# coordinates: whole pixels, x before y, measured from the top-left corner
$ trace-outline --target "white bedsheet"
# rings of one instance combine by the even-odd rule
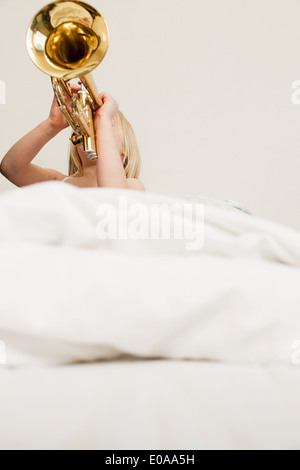
[[[5,342],[7,349],[7,365],[12,366],[64,364],[69,362],[116,358],[125,353],[139,358],[206,359],[235,363],[272,364],[290,365],[293,344],[300,339],[300,233],[279,224],[240,213],[233,213],[213,207],[205,207],[204,248],[197,251],[186,251],[186,240],[100,240],[95,233],[98,221],[97,210],[100,204],[108,203],[118,211],[120,195],[126,197],[128,205],[139,203],[146,209],[153,204],[187,203],[179,198],[150,193],[104,188],[79,188],[57,182],[46,182],[8,192],[0,196],[0,283],[1,287],[0,340]],[[195,214],[185,216],[193,220]]]
[[[300,233],[292,229],[272,221],[247,215],[238,210],[234,212],[211,206],[205,206],[204,247],[198,251],[186,251],[187,239],[176,240],[150,239],[145,240],[117,239],[100,240],[96,235],[96,229],[101,218],[97,214],[98,206],[108,204],[115,209],[117,215],[122,214],[121,209],[124,197],[128,210],[141,203],[145,210],[144,219],[148,220],[148,214],[155,204],[161,206],[161,214],[175,212],[173,225],[182,219],[180,210],[171,210],[172,206],[177,204],[182,207],[190,202],[183,198],[148,192],[109,188],[81,188],[55,181],[48,181],[9,191],[0,195],[0,241],[29,242],[59,246],[70,246],[78,248],[107,249],[128,254],[201,256],[205,254],[222,255],[235,258],[263,259],[300,267]],[[186,212],[184,217],[187,224],[196,222],[196,214]]]
[[[139,450],[220,449],[300,449],[300,371],[298,367],[244,365],[191,361],[154,360],[132,361],[125,360],[83,365],[0,371],[0,449],[48,449],[52,450],[77,449],[102,449],[114,451],[135,449]]]

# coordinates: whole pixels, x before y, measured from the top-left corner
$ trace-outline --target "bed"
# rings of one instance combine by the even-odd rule
[[[0,449],[158,449],[299,449],[300,336],[300,233],[280,224],[236,211],[190,201],[186,198],[110,188],[79,188],[51,180],[0,194],[1,307],[0,312]],[[196,243],[184,237],[138,237],[142,227],[149,227],[149,214],[154,207],[159,209],[163,227],[171,230],[184,224],[190,236],[193,226]],[[127,236],[113,236],[115,219],[130,227]]]

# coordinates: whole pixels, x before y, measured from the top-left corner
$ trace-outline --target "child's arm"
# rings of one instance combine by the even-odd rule
[[[1,165],[1,172],[6,178],[19,187],[48,180],[55,180],[59,172],[51,169],[42,168],[32,163],[31,162],[46,143],[58,133],[47,120],[41,123],[16,143],[8,152],[3,159]]]
[[[145,191],[145,188],[141,182],[134,178],[127,179],[115,138],[112,125],[112,120],[118,110],[118,104],[111,96],[106,93],[103,93],[99,95],[104,104],[96,111],[94,120],[97,139],[97,150],[98,154],[97,167],[97,182],[99,187],[112,187],[132,189],[143,190]]]
[[[68,123],[60,110],[55,98],[54,97],[52,104],[50,113],[48,118],[42,122],[35,128],[17,142],[7,153],[2,160],[0,170],[3,175],[14,184],[18,186],[23,186],[39,182],[50,180],[63,179],[65,175],[54,169],[43,168],[36,165],[31,162],[43,147],[48,142],[53,138],[63,129],[68,127]]]

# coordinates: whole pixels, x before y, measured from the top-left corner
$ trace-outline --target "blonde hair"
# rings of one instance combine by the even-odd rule
[[[122,140],[123,166],[127,178],[138,178],[141,171],[141,158],[134,131],[131,125],[124,116],[122,112],[118,110],[117,116],[119,117],[114,119],[117,130]],[[69,176],[76,177],[82,176],[83,172],[82,162],[75,145],[71,143],[69,161],[69,166],[68,170]]]

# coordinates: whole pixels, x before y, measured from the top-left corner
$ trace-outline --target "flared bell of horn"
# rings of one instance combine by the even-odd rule
[[[34,64],[43,72],[53,77],[65,80],[69,80],[86,75],[96,68],[103,59],[107,51],[109,42],[109,32],[105,21],[101,14],[91,6],[83,2],[63,0],[48,4],[35,15],[28,28],[26,38],[27,49]]]

